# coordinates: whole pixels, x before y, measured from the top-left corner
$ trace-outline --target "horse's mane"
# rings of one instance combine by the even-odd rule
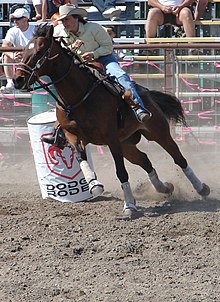
[[[48,31],[48,27],[50,26],[52,26],[47,23],[42,23],[40,24],[37,26],[36,26],[33,36],[34,38],[41,37],[46,37],[47,31]]]
[[[51,26],[51,24],[47,23],[42,23],[37,26],[36,27],[33,36],[33,38],[44,37],[46,37],[47,36],[48,30]],[[57,44],[62,51],[70,58],[77,55],[72,51],[71,53],[70,49],[61,45],[62,40],[58,38],[53,37],[54,41],[58,43]]]

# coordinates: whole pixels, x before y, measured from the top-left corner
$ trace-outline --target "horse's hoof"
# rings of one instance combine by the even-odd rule
[[[172,183],[165,182],[164,185],[166,187],[166,191],[164,193],[168,194],[172,194],[174,190],[174,187]]]
[[[103,194],[104,190],[104,187],[100,182],[96,180],[92,180],[91,182],[90,180],[89,187],[89,192],[94,196],[92,197],[97,197]]]
[[[136,210],[133,208],[125,208],[123,211],[123,219],[130,220],[131,220],[137,217],[137,210]]]
[[[209,186],[204,183],[203,182],[203,187],[201,191],[200,191],[197,193],[203,197],[208,196],[210,194],[210,190]]]

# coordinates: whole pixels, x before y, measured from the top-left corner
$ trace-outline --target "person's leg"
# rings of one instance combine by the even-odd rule
[[[100,13],[103,13],[105,9],[105,1],[103,0],[92,0],[92,4],[97,8]]]
[[[113,7],[115,8],[115,2],[117,1],[113,0],[108,0],[104,1],[104,6],[105,10],[106,10]]]
[[[208,1],[209,0],[197,0],[196,3],[196,5],[194,15],[194,19],[197,20],[198,20],[203,17],[203,16],[205,12]]]
[[[1,91],[2,90],[6,90],[4,89],[10,90],[14,89],[13,78],[13,66],[8,65],[4,65],[4,71],[6,78],[7,82],[6,87],[2,87]],[[14,60],[7,56],[8,55],[3,55],[2,61],[3,59],[3,64],[10,64],[14,63]]]
[[[177,18],[177,24],[182,25],[183,25],[184,30],[186,35],[186,37],[195,37],[195,27],[193,17],[191,10],[187,7],[185,7],[180,11],[179,16],[179,18]]]
[[[33,4],[35,11],[35,16],[31,19],[36,20],[40,20],[42,17],[42,0],[33,0]]]
[[[193,15],[190,9],[191,8],[186,7],[182,9],[179,14],[179,18],[177,18],[177,24],[182,24],[186,35],[186,37],[195,37],[196,35],[195,30],[195,26],[193,18]],[[189,49],[189,54],[192,55],[202,55],[203,53],[204,52],[200,49]]]
[[[151,8],[148,13],[148,14],[145,27],[146,34],[146,38],[152,38],[156,37],[157,32],[157,28],[158,26],[163,24],[164,20],[163,14],[161,10],[158,8]]]
[[[106,70],[106,73],[116,78],[116,79],[125,89],[126,90],[130,89],[132,94],[132,99],[133,97],[134,101],[140,105],[139,108],[134,108],[135,113],[137,117],[140,122],[144,122],[151,117],[151,113],[145,108],[143,103],[142,100],[138,94],[136,90],[135,85],[130,79],[130,78],[126,72],[122,69],[116,61],[114,62],[115,61],[108,63],[107,61],[103,60],[98,60],[102,63]]]
[[[103,17],[108,18],[112,20],[116,20],[119,16],[121,12],[121,9],[115,7],[115,0],[105,0],[107,1],[101,0],[92,0],[93,5],[102,13]]]

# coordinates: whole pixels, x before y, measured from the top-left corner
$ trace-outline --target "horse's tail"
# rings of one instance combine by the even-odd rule
[[[149,90],[150,95],[152,99],[160,108],[165,115],[168,120],[173,120],[177,123],[180,123],[186,126],[186,121],[184,115],[184,110],[180,102],[180,100],[173,95],[154,90]]]

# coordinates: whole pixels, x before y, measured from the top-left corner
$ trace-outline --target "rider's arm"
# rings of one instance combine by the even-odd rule
[[[96,59],[100,57],[105,56],[112,53],[113,49],[112,41],[109,35],[105,29],[99,24],[91,22],[87,22],[83,27],[83,34],[79,36],[79,40],[80,39],[84,42],[80,48],[81,53],[82,55],[88,53],[93,53],[93,59]]]
[[[112,53],[113,51],[113,46],[112,41],[108,33],[107,32],[101,25],[93,23],[94,25],[94,30],[92,30],[92,34],[94,39],[98,44],[98,46],[97,48],[93,50],[94,58],[95,59],[99,58],[99,57],[107,55]]]

